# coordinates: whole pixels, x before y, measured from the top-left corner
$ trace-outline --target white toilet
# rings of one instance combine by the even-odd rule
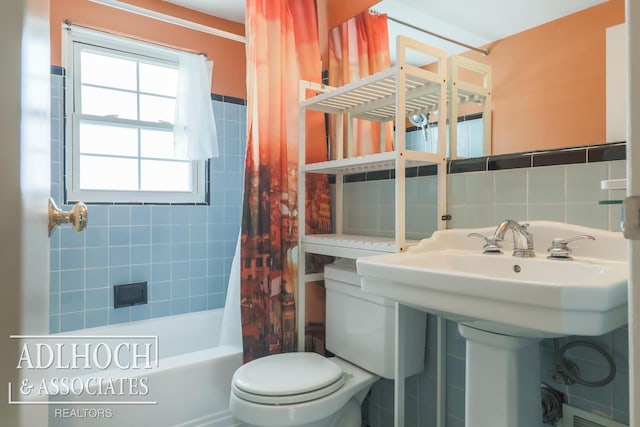
[[[269,427],[361,427],[361,404],[373,383],[381,377],[394,378],[394,326],[395,312],[393,302],[380,297],[369,295],[360,290],[360,281],[355,272],[355,261],[343,259],[325,267],[326,307],[326,347],[338,357],[325,358],[315,353],[286,353],[263,357],[241,366],[233,375],[229,409],[242,426]],[[407,313],[411,329],[406,331],[407,348],[404,349],[407,377],[423,371],[426,328],[426,313],[402,307]]]

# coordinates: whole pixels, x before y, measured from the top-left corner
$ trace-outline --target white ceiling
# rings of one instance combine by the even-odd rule
[[[383,0],[372,8],[376,11],[386,14],[390,17],[473,46],[481,46],[528,29],[607,1],[606,0],[431,0]],[[244,22],[245,0],[163,0],[236,22]],[[389,20],[390,45],[391,53],[395,52],[395,36],[403,34],[443,49],[452,55],[467,49],[440,40]]]

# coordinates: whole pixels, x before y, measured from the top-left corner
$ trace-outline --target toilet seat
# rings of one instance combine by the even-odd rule
[[[270,405],[282,405],[306,402],[324,397],[333,393],[344,385],[346,380],[346,375],[341,367],[329,360],[315,353],[285,353],[265,357],[250,362],[240,367],[234,374],[232,381],[232,391],[238,397],[244,400],[256,403]]]

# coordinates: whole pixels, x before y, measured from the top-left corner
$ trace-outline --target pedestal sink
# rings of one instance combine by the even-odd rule
[[[512,257],[512,248],[506,240],[503,254],[483,254],[480,241],[466,237],[473,232],[492,236],[495,227],[438,231],[404,253],[375,256],[357,259],[357,272],[361,276],[363,290],[458,322],[461,335],[467,340],[466,401],[466,427],[540,427],[541,421],[539,355],[537,344],[543,338],[571,335],[602,335],[627,323],[627,284],[628,270],[625,240],[623,234],[556,222],[532,221],[528,229],[534,239],[535,258]],[[581,234],[592,235],[597,240],[580,240],[572,243],[573,260],[547,259],[547,249],[555,237],[568,239]]]

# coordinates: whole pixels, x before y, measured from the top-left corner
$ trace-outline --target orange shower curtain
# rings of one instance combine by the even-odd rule
[[[315,1],[311,0],[247,0],[246,11],[248,112],[243,211],[241,241],[241,307],[245,362],[268,354],[297,350],[295,296],[296,298],[298,220],[297,213],[298,127],[299,79],[319,82],[322,78]],[[329,189],[326,177],[309,182],[314,199],[313,215],[303,221],[310,232],[327,231],[318,229],[330,225],[329,208],[317,206],[329,203]],[[324,119],[323,114],[307,114],[307,160],[312,161],[327,159]]]
[[[333,28],[329,35],[329,86],[338,87],[386,69],[390,67],[389,40],[386,14],[378,15],[365,11]],[[362,155],[380,152],[380,123],[360,120],[354,120],[354,155]],[[384,151],[392,150],[392,134],[393,126],[392,122],[386,122]],[[336,131],[334,118],[330,118],[331,153],[335,153],[335,137]],[[346,136],[345,138],[345,157],[346,155]]]

